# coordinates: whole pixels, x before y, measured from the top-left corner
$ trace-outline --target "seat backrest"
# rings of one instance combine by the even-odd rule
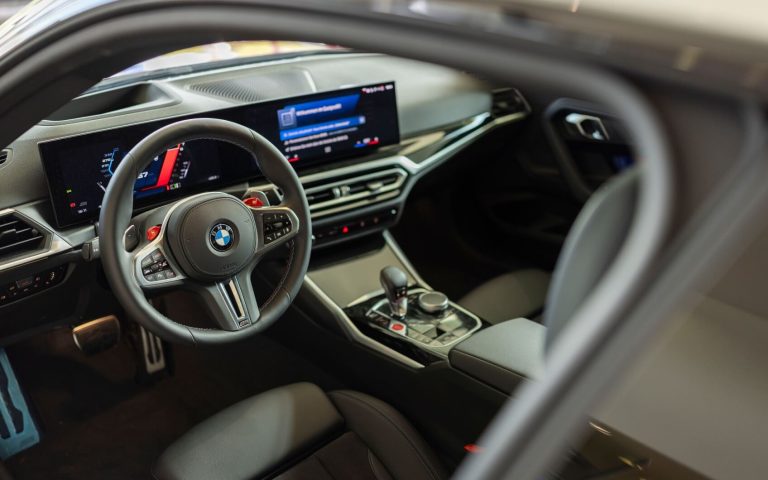
[[[633,168],[612,179],[594,192],[581,211],[569,233],[557,262],[548,294],[544,316],[544,323],[547,327],[546,346],[550,345],[597,284],[615,258],[626,238],[631,224],[635,208],[640,173],[638,168]]]

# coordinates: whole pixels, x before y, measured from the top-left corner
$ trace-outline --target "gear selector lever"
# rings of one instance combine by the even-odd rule
[[[406,274],[398,268],[393,266],[388,266],[381,270],[380,275],[380,281],[383,288],[389,304],[391,315],[394,319],[402,320],[406,316],[408,308],[408,279]]]

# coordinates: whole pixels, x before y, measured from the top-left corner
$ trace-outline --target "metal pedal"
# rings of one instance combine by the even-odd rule
[[[72,331],[73,339],[76,345],[84,354],[89,355],[101,352],[113,347],[119,342],[121,334],[121,328],[118,319],[113,315],[102,317],[74,327]]]
[[[163,344],[161,339],[141,326],[139,326],[141,339],[141,350],[144,363],[144,368],[147,374],[151,375],[166,369],[166,364]]]

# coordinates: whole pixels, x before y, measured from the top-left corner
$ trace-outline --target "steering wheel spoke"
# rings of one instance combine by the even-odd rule
[[[257,250],[257,254],[261,255],[286,243],[296,236],[301,229],[300,221],[293,209],[287,206],[280,205],[272,207],[249,207],[253,214],[256,222],[259,239]]]
[[[254,325],[260,317],[260,312],[257,300],[250,279],[250,272],[244,271],[232,278],[207,285],[196,285],[192,288],[200,295],[219,328],[228,331],[237,331]]]

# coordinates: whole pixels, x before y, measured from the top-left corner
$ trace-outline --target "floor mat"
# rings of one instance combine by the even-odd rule
[[[10,348],[8,353],[40,421],[42,439],[40,443],[10,458],[6,464],[18,480],[45,478],[70,479],[149,479],[149,468],[163,450],[190,427],[233,403],[270,388],[299,381],[311,381],[326,389],[342,387],[338,382],[279,344],[262,335],[249,341],[213,349],[174,346],[172,353],[176,373],[149,386],[136,384],[134,352],[125,340],[113,349],[86,358],[74,346],[67,330],[49,334]]]

